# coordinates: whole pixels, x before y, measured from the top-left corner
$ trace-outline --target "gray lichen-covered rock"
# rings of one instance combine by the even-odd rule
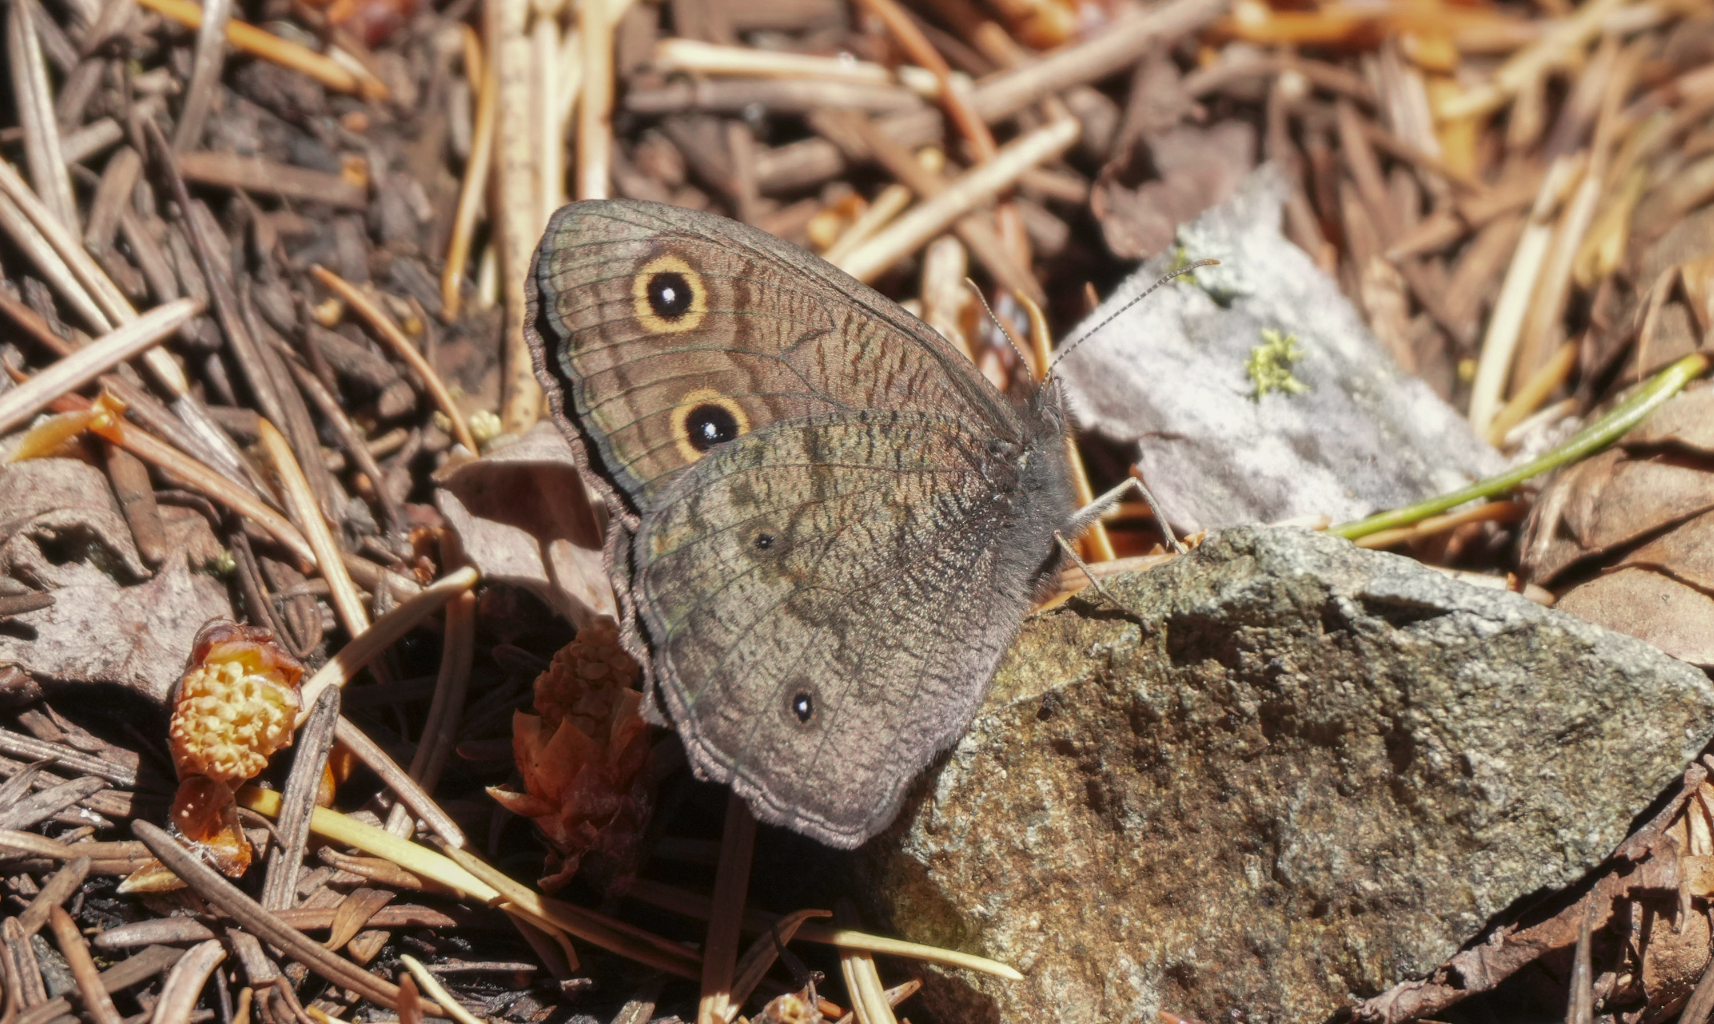
[[[1178,229],[1180,251],[1150,260],[1063,341],[1060,368],[1072,411],[1085,429],[1135,449],[1134,461],[1172,521],[1191,531],[1312,516],[1353,519],[1461,487],[1502,467],[1498,453],[1474,435],[1464,417],[1388,357],[1338,285],[1279,230],[1286,180],[1266,164],[1251,174],[1237,195]],[[1282,362],[1296,385],[1257,396],[1249,366],[1270,338],[1299,350],[1302,358]],[[1122,310],[1181,258],[1220,260]]]
[[[911,939],[968,948],[1014,964],[1027,976],[1020,984],[966,975],[934,975],[924,996],[945,1021],[1153,1022],[1159,1008],[1209,1021],[1319,1021],[1355,1000],[1432,969],[1521,898],[1571,884],[1602,859],[1714,732],[1714,690],[1704,675],[1646,645],[1505,593],[1458,582],[1401,557],[1362,550],[1336,538],[1295,530],[1239,529],[1212,538],[1195,553],[1147,573],[1118,577],[1108,584],[1135,616],[1089,602],[1029,622],[976,721],[900,827],[863,850],[864,889],[883,921]]]

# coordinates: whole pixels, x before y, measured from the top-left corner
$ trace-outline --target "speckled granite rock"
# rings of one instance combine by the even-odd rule
[[[1630,823],[1714,734],[1714,689],[1703,674],[1645,645],[1507,594],[1454,581],[1408,560],[1299,530],[1238,529],[1212,538],[1190,557],[1110,584],[1145,625],[1102,605],[1083,602],[1028,623],[975,724],[897,827],[861,852],[865,889],[881,921],[909,938],[976,950],[1017,965],[1028,977],[1019,984],[954,974],[932,976],[924,998],[943,1021],[1150,1022],[1159,1008],[1209,1021],[1316,1021],[1399,980],[1429,971],[1520,898],[1573,883],[1626,836]]]

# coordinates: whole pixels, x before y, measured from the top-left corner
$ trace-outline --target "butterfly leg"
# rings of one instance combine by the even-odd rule
[[[1117,599],[1106,587],[1089,566],[1077,553],[1074,545],[1070,543],[1062,533],[1056,531],[1053,536],[1055,541],[1073,562],[1083,571],[1091,586],[1095,590],[1110,603],[1122,611],[1130,612],[1129,608]]]
[[[1077,511],[1066,525],[1065,532],[1075,536],[1112,508],[1116,506],[1127,490],[1135,489],[1147,504],[1168,545],[1175,553],[1184,554],[1187,550],[1176,537],[1162,509],[1152,494],[1139,478],[1130,477]]]

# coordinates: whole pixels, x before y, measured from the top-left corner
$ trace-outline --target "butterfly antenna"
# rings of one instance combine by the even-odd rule
[[[1202,259],[1169,272],[1163,276],[1147,289],[1124,304],[1055,355],[1048,369],[1049,376],[1062,359],[1085,341],[1089,339],[1114,320],[1147,297],[1154,291],[1178,277],[1204,267],[1218,265],[1220,261],[1212,259]]]
[[[966,277],[964,282],[976,296],[983,306],[990,319],[999,330],[1024,364],[1028,366],[1030,362],[1028,358],[1007,329],[1002,321],[995,314],[978,285],[973,279]]]

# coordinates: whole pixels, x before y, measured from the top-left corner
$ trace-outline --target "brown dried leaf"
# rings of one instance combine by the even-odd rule
[[[172,549],[152,580],[126,588],[83,562],[58,567],[70,581],[51,589],[56,602],[50,607],[11,618],[7,634],[0,634],[0,662],[12,662],[39,679],[70,683],[113,683],[129,688],[154,701],[163,702],[182,669],[185,656],[202,624],[213,618],[232,618],[233,612],[226,589],[219,581],[189,568],[182,548]]]
[[[394,898],[395,893],[385,890],[367,887],[360,887],[353,890],[336,909],[329,938],[325,944],[327,948],[336,950],[356,937],[378,911]]]
[[[1676,445],[1700,452],[1714,454],[1714,388],[1700,387],[1693,390],[1687,390],[1669,401],[1624,438],[1626,446],[1649,445]]]
[[[1564,522],[1588,555],[1637,539],[1650,531],[1714,507],[1714,475],[1707,468],[1670,456],[1632,458],[1617,450],[1592,458],[1575,478],[1574,489],[1563,509]]]
[[[1691,586],[1714,592],[1714,513],[1705,513],[1677,527],[1629,554],[1621,564],[1658,569]]]
[[[1250,125],[1229,120],[1206,129],[1182,125],[1149,137],[1134,151],[1130,159],[1104,170],[1091,195],[1091,208],[1100,223],[1109,249],[1121,259],[1143,259],[1164,251],[1173,241],[1178,227],[1232,196],[1255,164],[1256,136]]]
[[[1656,571],[1628,566],[1578,586],[1559,599],[1557,609],[1649,642],[1672,656],[1700,666],[1714,666],[1714,598]]]
[[[615,615],[615,604],[602,562],[602,531],[569,444],[552,423],[543,420],[518,440],[457,468],[437,491],[437,504],[460,539],[467,555],[487,580],[528,588],[581,628],[597,617]]]
[[[72,583],[87,582],[89,571],[105,570],[128,581],[145,579],[151,574],[141,560],[105,474],[85,462],[65,458],[41,458],[0,466],[0,572],[47,590]]]
[[[1710,959],[1710,926],[1706,913],[1691,912],[1675,915],[1675,920],[1658,922],[1656,927],[1649,929],[1642,950],[1642,981],[1647,1007],[1640,1019],[1645,1024],[1661,1020],[1678,1011],[1689,997]]]

